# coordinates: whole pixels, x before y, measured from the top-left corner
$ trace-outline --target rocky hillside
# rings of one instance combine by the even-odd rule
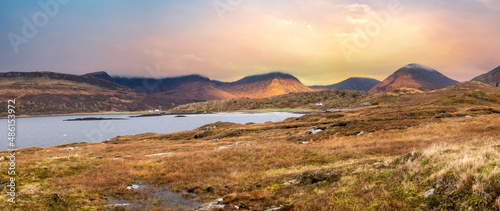
[[[261,98],[296,92],[308,92],[313,90],[303,84],[295,77],[289,74],[277,72],[267,74],[250,76],[249,76],[239,80],[235,82],[227,83],[218,83],[222,89],[238,97]]]

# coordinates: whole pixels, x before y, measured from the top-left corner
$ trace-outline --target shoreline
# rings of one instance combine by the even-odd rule
[[[223,115],[232,114],[236,115],[247,114],[262,114],[281,113],[300,114],[317,113],[323,111],[314,111],[312,110],[308,111],[298,110],[294,111],[282,110],[251,110],[247,111],[238,111],[220,112],[194,113],[187,114],[185,115],[196,116],[207,114],[205,115]],[[105,112],[101,113],[94,113],[72,114],[45,115],[17,117],[19,118],[38,117],[50,117],[54,116],[61,117],[68,116],[91,115],[93,114],[98,115],[109,115],[120,114],[124,115],[131,114],[142,114],[140,113],[132,113],[110,112]],[[49,147],[55,147],[63,145],[69,145],[73,144],[84,143],[85,142],[72,142],[70,143],[63,143],[54,145],[46,146],[35,146],[23,147],[12,149],[0,149],[0,152],[4,152],[8,151],[33,148],[41,148],[43,149]],[[161,116],[169,116],[180,115],[180,113],[167,113],[169,114],[158,115]],[[78,119],[74,119],[62,120],[65,121],[87,121],[86,119],[82,119],[76,118]],[[101,143],[107,140],[101,140],[103,141],[89,142],[85,143]],[[126,118],[122,119],[102,119],[103,120],[126,120]],[[136,134],[122,135],[123,136],[129,136],[140,135],[141,133]],[[176,133],[177,132],[161,133],[164,134]],[[101,121],[101,119],[98,120],[92,120],[93,121]],[[131,118],[132,116],[126,117]]]

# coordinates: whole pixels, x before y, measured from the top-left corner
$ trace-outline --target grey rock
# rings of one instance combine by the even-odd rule
[[[200,211],[205,210],[219,209],[222,209],[226,206],[220,203],[224,202],[223,201],[223,198],[219,198],[202,207],[196,210]]]
[[[425,196],[426,199],[427,197],[434,194],[435,189],[433,188],[430,189],[426,191],[424,196]]]
[[[130,204],[128,203],[123,203],[119,204],[110,204],[104,206],[106,207],[119,207],[130,206]]]
[[[128,185],[127,189],[132,190],[136,190],[141,189],[146,187],[145,185],[141,185],[133,184],[129,186]]]
[[[155,154],[145,155],[145,157],[158,156],[166,155],[173,154],[172,152],[166,152],[164,153],[159,153]]]
[[[362,103],[358,106],[365,107],[372,106],[372,104],[367,102],[363,103]]]
[[[306,132],[309,134],[313,134],[313,135],[323,131],[322,129],[311,129]]]
[[[291,180],[282,184],[283,185],[291,185],[297,182],[297,180],[295,179],[293,180]]]

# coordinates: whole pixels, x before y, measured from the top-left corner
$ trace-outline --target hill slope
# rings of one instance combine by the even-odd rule
[[[235,82],[228,83],[224,83],[218,82],[222,89],[238,97],[262,98],[284,94],[296,92],[308,92],[313,90],[300,82],[297,78],[292,75],[279,72],[274,72],[272,73],[264,74],[260,75],[248,76]]]
[[[327,89],[346,90],[363,91],[367,92],[368,91],[372,88],[380,83],[381,81],[374,79],[370,78],[356,77],[352,77],[345,80],[335,84],[324,86],[312,86],[309,88],[318,89]]]
[[[409,64],[401,68],[391,75],[381,83],[369,90],[370,93],[382,92],[387,91],[393,90],[399,88],[415,88],[434,89],[438,89],[450,86],[459,83],[456,81],[451,79],[440,73],[436,70],[422,65],[413,63],[414,64]]]
[[[170,91],[163,92],[154,94],[152,95],[158,96],[162,96],[170,99],[181,100],[195,101],[195,102],[211,100],[221,100],[231,98],[235,98],[236,96],[221,89],[215,84],[211,82],[203,82],[197,81],[199,82],[192,82],[180,85],[180,86]]]
[[[157,108],[158,104],[154,104],[145,103],[146,96],[136,92],[126,87],[118,85],[112,82],[89,76],[82,76],[49,72],[11,72],[7,73],[0,73],[0,106],[4,106],[9,99],[16,99],[18,111],[19,115],[54,114],[80,113],[110,111],[133,111]]]
[[[217,101],[212,101],[188,104],[179,106],[169,110],[170,112],[185,113],[223,112],[234,111],[265,110],[278,110],[282,109],[299,110],[317,110],[327,108],[343,108],[351,106],[359,106],[358,101],[364,97],[366,93],[355,91],[325,90],[320,90],[322,91],[292,93],[281,95],[264,98],[254,99],[245,97],[243,98],[236,98]],[[321,103],[321,105],[316,105],[316,103]]]
[[[489,72],[476,77],[473,79],[471,80],[473,81],[477,81],[492,85],[497,86],[500,82],[500,66],[496,68]]]

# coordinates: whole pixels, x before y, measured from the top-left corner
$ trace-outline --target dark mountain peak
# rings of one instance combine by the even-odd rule
[[[107,72],[103,71],[95,71],[97,72],[93,72],[85,74],[83,75],[108,75],[109,76]]]
[[[210,81],[210,79],[208,77],[197,74],[189,74],[191,75],[178,76],[170,78],[173,79],[185,79],[189,80],[206,81]]]
[[[351,77],[347,79],[343,81],[342,81],[338,83],[347,82],[359,82],[363,83],[364,82],[375,82],[380,83],[380,81],[372,78],[362,77]]]
[[[430,67],[425,66],[420,64],[415,63],[411,63],[409,64],[408,64],[396,71],[396,73],[401,72],[412,72],[429,73],[439,73],[438,71]]]
[[[232,83],[233,84],[238,84],[253,83],[261,81],[266,81],[276,79],[276,78],[281,79],[287,79],[294,80],[300,82],[296,77],[290,74],[285,73],[281,72],[273,72],[269,73],[256,75],[253,75],[245,77],[237,81]]]
[[[125,80],[127,79],[132,80],[155,80],[159,81],[164,80],[186,80],[205,81],[209,81],[211,80],[207,77],[201,75],[195,74],[191,74],[189,75],[185,75],[168,77],[160,78],[144,77],[130,76],[132,77],[122,76],[116,76],[112,78]]]
[[[113,79],[107,72],[103,71],[97,71],[99,72],[95,72],[84,74],[84,76],[91,76],[97,78],[103,79],[106,80],[111,81],[113,82],[114,80]]]
[[[372,78],[360,77],[352,77],[345,80],[335,84],[324,86],[313,86],[310,88],[319,89],[328,89],[345,90],[366,91],[370,90],[373,87],[380,83],[380,81]]]
[[[376,79],[365,77],[351,77],[343,81],[354,80],[362,80],[367,79],[372,80],[376,80]]]
[[[478,76],[472,79],[472,81],[477,81],[492,85],[497,86],[500,84],[500,66],[488,72]]]
[[[130,78],[126,77],[113,77],[114,81],[119,84],[136,90],[150,94],[154,93],[158,93],[167,91],[172,90],[184,84],[188,83],[197,82],[201,82],[212,83],[210,79],[207,77],[195,74],[190,75],[178,76],[173,77],[159,78],[148,78],[134,77]]]

